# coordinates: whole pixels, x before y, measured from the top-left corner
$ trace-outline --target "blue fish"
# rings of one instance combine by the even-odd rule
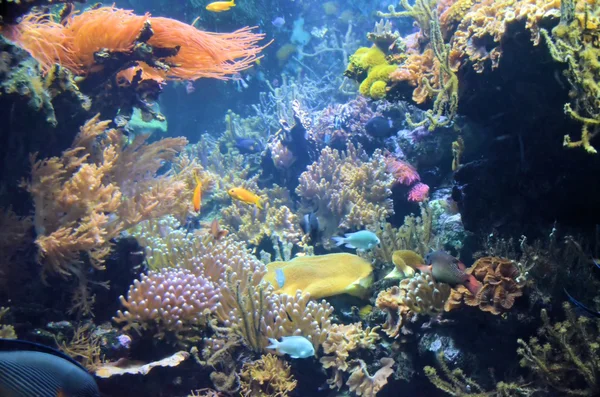
[[[292,358],[307,358],[315,355],[315,351],[313,345],[308,339],[302,336],[291,336],[287,337],[282,337],[281,343],[274,338],[268,338],[271,345],[267,346],[267,349],[275,349],[277,353],[284,354],[288,354]]]
[[[566,289],[563,289],[565,293],[569,299],[575,306],[583,311],[586,315],[591,317],[600,318],[600,312],[598,312],[587,307],[582,303],[580,302],[570,295]]]
[[[274,25],[276,28],[280,28],[285,24],[285,20],[284,17],[277,17],[272,20],[273,27]]]
[[[0,339],[0,395],[5,397],[22,396],[51,397],[61,396],[76,397],[100,397],[100,392],[94,379],[83,366],[65,354],[49,347],[30,342],[18,340]]]
[[[376,234],[372,232],[367,230],[357,232],[353,233],[346,233],[344,237],[332,237],[337,246],[344,245],[348,248],[363,250],[368,250],[373,248],[378,245],[380,241]]]
[[[282,269],[276,269],[275,273],[276,277],[276,281],[278,285],[278,288],[282,289],[285,283],[285,276]]]
[[[261,143],[257,140],[252,138],[236,138],[236,142],[235,145],[238,150],[241,154],[250,154],[257,153],[262,151],[262,147]]]

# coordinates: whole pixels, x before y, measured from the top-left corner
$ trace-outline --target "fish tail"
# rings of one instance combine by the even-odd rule
[[[194,170],[194,177],[197,184],[201,184],[200,177],[199,179],[198,171],[196,170]]]
[[[256,203],[256,207],[261,210],[265,208],[264,207],[261,199],[258,199]]]
[[[265,348],[270,349],[277,349],[279,343],[276,339],[272,338],[268,338],[270,345]]]
[[[344,244],[345,242],[345,238],[343,237],[336,236],[331,239],[335,242],[336,246],[340,246]]]

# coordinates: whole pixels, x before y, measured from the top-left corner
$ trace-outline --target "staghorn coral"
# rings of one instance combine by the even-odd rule
[[[241,395],[245,397],[285,397],[296,388],[297,382],[291,373],[289,364],[280,360],[277,356],[270,354],[261,356],[259,360],[244,364],[240,373],[240,379]]]
[[[511,261],[507,259],[498,257],[484,257],[477,260],[471,267],[465,271],[473,276],[484,285],[475,297],[467,288],[462,285],[457,286],[456,289],[452,289],[449,299],[447,300],[445,310],[450,311],[459,307],[463,303],[469,306],[477,306],[483,311],[498,315],[510,309],[514,304],[516,298],[522,296],[522,292],[523,284],[517,281],[520,277],[520,273],[516,265]]]
[[[520,365],[531,369],[539,380],[540,385],[547,389],[550,394],[557,393],[566,396],[594,396],[600,394],[600,382],[598,378],[600,361],[600,324],[598,320],[585,317],[577,317],[570,305],[566,302],[562,305],[566,315],[566,320],[562,322],[551,323],[545,308],[541,312],[542,325],[538,332],[539,337],[532,337],[528,343],[521,339],[518,340],[520,347],[517,351],[521,358]]]
[[[308,167],[308,170],[301,174],[299,185],[296,189],[296,193],[301,197],[301,206],[302,212],[308,212],[315,211],[321,223],[322,229],[322,243],[326,248],[332,245],[330,238],[336,233],[354,229],[377,226],[393,213],[392,203],[389,198],[391,194],[391,187],[394,181],[393,176],[386,171],[385,158],[378,149],[369,160],[362,148],[349,144],[346,153],[328,148],[323,149],[319,160]]]
[[[200,78],[226,79],[242,70],[251,67],[263,48],[256,45],[265,35],[252,33],[248,27],[231,33],[209,33],[201,31],[188,24],[167,18],[134,15],[129,11],[111,7],[91,8],[80,14],[66,17],[63,24],[54,20],[52,16],[32,13],[25,15],[17,25],[8,25],[1,33],[28,51],[47,71],[55,62],[79,75],[97,72],[103,69],[106,61],[117,57],[117,71],[129,66],[130,61],[142,61],[155,69],[155,73],[169,79],[194,80]],[[114,27],[110,35],[103,34],[106,25]]]
[[[408,278],[401,281],[399,286],[395,286],[379,293],[376,302],[376,306],[387,313],[386,323],[382,327],[385,333],[389,336],[395,338],[399,336],[403,326],[407,324],[407,321],[414,321],[418,314],[433,316],[443,312],[445,303],[450,294],[450,286],[443,283],[436,283],[429,274],[417,273],[412,278]]]
[[[375,397],[378,392],[387,384],[387,378],[395,372],[392,368],[394,361],[392,358],[385,357],[380,360],[382,367],[377,370],[373,375],[369,375],[366,363],[362,360],[356,360],[353,364],[354,368],[351,370],[351,374],[346,384],[349,386],[349,390],[359,396],[371,397]]]

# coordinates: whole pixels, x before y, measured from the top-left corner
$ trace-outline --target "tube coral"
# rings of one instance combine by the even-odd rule
[[[132,12],[114,7],[101,7],[88,10],[78,15],[68,17],[61,23],[54,20],[52,16],[37,14],[27,14],[19,24],[10,26],[3,30],[3,34],[29,52],[41,64],[43,71],[48,71],[54,63],[58,63],[79,75],[93,73],[103,67],[98,62],[99,55],[107,56],[103,52],[130,54],[137,51],[141,57],[135,61],[146,59],[141,53],[153,53],[153,49],[168,49],[150,56],[161,64],[151,65],[157,68],[158,73],[168,79],[180,79],[193,80],[205,77],[224,79],[240,71],[251,67],[260,52],[264,48],[256,45],[265,35],[252,32],[248,27],[229,33],[216,33],[204,32],[182,22],[167,18],[136,15]],[[127,62],[123,62],[123,69],[127,66]]]

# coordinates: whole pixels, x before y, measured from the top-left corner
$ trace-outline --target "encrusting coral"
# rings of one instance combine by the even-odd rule
[[[600,364],[600,324],[598,320],[576,315],[572,307],[566,302],[562,305],[566,315],[566,320],[562,322],[551,323],[545,308],[541,311],[542,327],[538,330],[539,337],[532,337],[528,343],[521,339],[518,340],[520,347],[517,351],[521,358],[521,366],[531,369],[538,378],[542,387],[547,388],[549,393],[558,393],[565,396],[597,396],[600,392],[599,368]]]
[[[362,229],[368,227],[376,227],[392,214],[391,187],[394,181],[393,176],[386,171],[385,159],[379,149],[369,158],[362,149],[349,143],[346,152],[341,152],[327,148],[323,149],[319,160],[309,166],[307,171],[301,174],[296,192],[301,198],[301,206],[304,213],[315,211],[321,223],[322,235],[322,243],[326,248],[332,245],[331,238],[334,234],[354,229]]]
[[[314,299],[318,299],[337,295],[345,293],[364,298],[367,294],[372,281],[372,273],[373,269],[370,263],[356,255],[344,253],[298,257],[286,262],[272,262],[267,265],[267,273],[263,279],[275,288],[275,292],[293,295],[298,290],[309,294]],[[278,273],[283,276],[283,285],[280,284]]]
[[[466,272],[482,283],[482,287],[475,296],[464,285],[459,285],[452,290],[446,304],[445,310],[450,311],[459,307],[464,303],[469,306],[477,306],[483,311],[498,315],[510,309],[514,304],[516,298],[522,296],[522,292],[523,284],[517,281],[519,279],[520,273],[516,265],[511,261],[507,259],[498,257],[484,257],[477,260]]]
[[[417,273],[412,278],[408,278],[401,281],[399,286],[395,286],[380,292],[376,301],[376,306],[387,314],[386,321],[382,328],[387,335],[393,338],[397,338],[403,330],[402,329],[409,321],[413,321],[419,314],[423,315],[436,316],[444,311],[444,305],[450,294],[450,286],[443,283],[438,283],[434,281],[430,274],[422,273]]]
[[[276,355],[268,354],[263,356],[258,360],[244,364],[240,373],[240,384],[242,397],[285,397],[296,388],[297,382],[291,373],[289,364],[281,360]]]

